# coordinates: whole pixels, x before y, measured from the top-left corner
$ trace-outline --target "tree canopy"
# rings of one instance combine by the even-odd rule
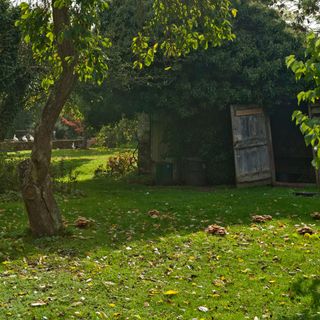
[[[186,57],[173,61],[169,60],[165,57],[157,61],[153,66],[139,72],[131,69],[132,60],[129,47],[130,39],[126,27],[133,33],[139,28],[139,17],[134,9],[137,5],[137,0],[117,0],[114,4],[105,18],[103,23],[114,45],[114,54],[110,62],[110,77],[105,83],[103,89],[96,88],[84,89],[86,105],[93,105],[95,108],[87,108],[87,114],[89,122],[99,125],[109,120],[113,120],[110,116],[110,107],[116,110],[112,115],[123,112],[130,114],[136,111],[147,111],[154,112],[166,110],[184,117],[203,112],[225,107],[233,103],[247,104],[251,102],[274,108],[294,103],[294,95],[298,87],[294,80],[286,69],[284,58],[292,52],[300,52],[302,47],[302,38],[284,22],[276,11],[257,1],[236,2],[233,7],[239,12],[233,24],[233,31],[236,37],[232,42],[226,43],[220,47],[192,53]],[[170,65],[170,70],[164,70]]]
[[[22,194],[26,207],[32,232],[38,236],[58,234],[63,227],[59,209],[53,195],[52,185],[49,172],[51,157],[51,137],[56,122],[62,110],[69,98],[77,81],[94,81],[100,85],[107,75],[110,49],[112,44],[107,34],[102,33],[101,16],[108,6],[108,2],[97,0],[54,0],[50,2],[44,1],[33,4],[21,3],[20,7],[22,12],[21,18],[15,23],[20,29],[24,37],[25,42],[30,43],[35,60],[48,68],[47,74],[42,81],[42,86],[47,92],[47,99],[42,111],[39,123],[36,128],[31,159],[22,162],[20,166],[20,174],[22,185]],[[200,47],[206,48],[210,45],[218,46],[225,40],[233,39],[230,19],[236,15],[236,11],[231,5],[230,0],[189,0],[182,2],[178,0],[153,0],[151,14],[147,16],[142,29],[132,40],[132,49],[136,57],[133,65],[140,69],[151,64],[158,52],[165,57],[178,57],[189,54],[191,50],[196,50]]]
[[[20,33],[14,25],[16,19],[18,19],[20,11],[18,7],[12,6],[8,0],[0,0],[0,24],[5,27],[1,28],[0,33],[0,115],[0,140],[4,139],[11,126],[14,119],[19,110],[23,109],[23,102],[26,90],[31,80],[31,72],[29,68],[31,57],[30,52],[26,46],[22,45],[21,41]]]

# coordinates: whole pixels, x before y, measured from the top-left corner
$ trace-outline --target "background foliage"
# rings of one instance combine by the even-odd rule
[[[19,18],[20,11],[18,7],[14,7],[8,0],[0,0],[0,25],[3,26],[0,30],[0,116],[0,140],[4,139],[8,134],[8,132],[12,126],[14,120],[17,115],[23,108],[25,100],[26,92],[37,69],[31,70],[32,60],[31,53],[28,47],[21,43],[21,36],[19,30],[14,26],[15,20]]]
[[[88,91],[84,100],[98,106],[94,110],[89,108],[87,114],[92,124],[111,119],[114,113],[105,111],[112,105],[120,117],[121,112],[131,116],[134,112],[143,111],[152,114],[165,114],[164,120],[167,124],[167,140],[171,145],[171,156],[181,157],[200,156],[207,162],[210,180],[217,183],[227,183],[233,180],[233,153],[231,149],[231,135],[229,109],[229,104],[256,104],[266,107],[269,113],[277,113],[277,108],[295,104],[294,94],[302,85],[297,85],[286,68],[284,58],[292,52],[301,53],[303,34],[299,34],[285,23],[278,12],[259,1],[234,1],[233,6],[238,13],[232,27],[236,38],[220,47],[192,53],[187,57],[173,61],[163,58],[150,67],[139,72],[131,68],[130,49],[129,50],[130,36],[126,34],[127,26],[133,34],[139,27],[139,15],[135,9],[138,2],[134,0],[120,0],[115,7],[111,6],[104,21],[114,46],[114,56],[111,60],[109,78],[102,90],[93,89]],[[171,70],[165,70],[169,64]],[[216,166],[217,170],[210,169]]]

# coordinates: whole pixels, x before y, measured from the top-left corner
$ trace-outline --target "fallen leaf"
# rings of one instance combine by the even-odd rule
[[[272,220],[272,216],[270,215],[254,215],[252,216],[252,220],[253,222],[257,222],[259,223],[268,221]]]
[[[173,295],[177,295],[178,293],[178,291],[173,290],[169,290],[165,292],[164,291],[164,295],[170,295],[168,296]]]
[[[75,222],[76,223],[74,223],[76,227],[81,228],[86,228],[92,225],[94,221],[86,218],[84,217],[78,217]]]
[[[39,300],[30,304],[32,307],[37,307],[47,305],[47,302],[46,302],[42,300]]]
[[[209,310],[207,307],[203,306],[199,306],[198,309],[199,311],[204,312],[208,312]]]
[[[314,230],[313,231],[310,227],[306,226],[303,226],[305,227],[302,227],[298,229],[297,228],[297,232],[301,235],[309,234],[311,235],[315,233]]]
[[[315,212],[311,214],[311,217],[316,220],[320,220],[320,212]]]
[[[223,236],[227,234],[227,232],[225,228],[220,226],[216,224],[212,224],[214,225],[209,225],[205,230],[206,233],[217,235]]]
[[[156,218],[160,217],[160,212],[158,210],[154,209],[148,211],[148,215],[152,218]]]

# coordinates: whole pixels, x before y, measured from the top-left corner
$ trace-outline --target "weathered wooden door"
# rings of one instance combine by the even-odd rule
[[[269,119],[261,107],[253,106],[239,106],[235,105],[231,107],[231,114],[233,137],[233,142],[235,163],[236,181],[238,186],[245,185],[263,185],[272,184],[274,181],[274,171],[272,145],[271,139]]]

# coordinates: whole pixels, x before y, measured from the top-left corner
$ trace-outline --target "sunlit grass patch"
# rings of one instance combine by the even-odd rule
[[[292,189],[264,187],[250,189],[214,188],[207,191],[195,188],[173,187],[155,187],[115,181],[105,177],[93,178],[93,170],[109,156],[110,152],[84,151],[75,150],[65,153],[61,150],[54,155],[54,161],[58,161],[65,154],[73,170],[80,170],[78,188],[86,193],[86,197],[57,197],[67,226],[65,235],[51,238],[33,239],[26,230],[27,222],[22,203],[16,202],[0,204],[0,250],[2,262],[0,266],[0,319],[213,319],[308,319],[319,319],[320,282],[319,277],[320,224],[309,215],[318,210],[320,202],[319,197],[307,198],[295,196]],[[218,224],[225,227],[228,233],[224,236],[215,236],[203,232],[209,224]],[[265,223],[251,223],[251,216],[255,214],[271,214],[273,219]],[[80,215],[93,222],[87,228],[79,229],[73,224]],[[297,229],[306,224],[316,231],[315,235],[298,235]],[[147,214],[151,210],[158,210],[156,215]]]

